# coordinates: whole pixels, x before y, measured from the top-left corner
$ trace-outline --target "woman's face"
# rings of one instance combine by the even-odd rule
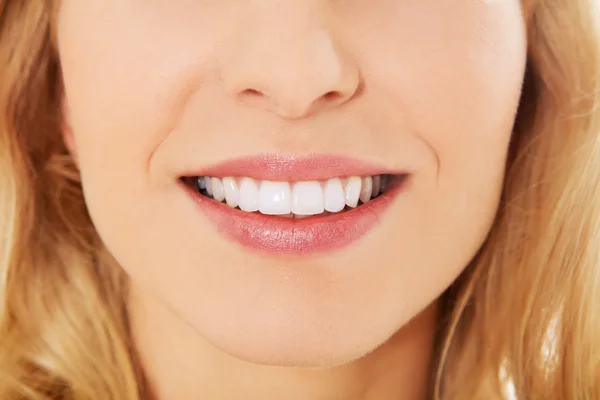
[[[367,1],[276,0],[63,0],[58,19],[59,50],[64,75],[66,140],[80,167],[86,202],[100,236],[146,300],[168,310],[218,348],[234,356],[251,361],[272,364],[331,365],[350,361],[374,349],[428,306],[455,280],[482,244],[494,219],[502,186],[506,156],[524,74],[526,43],[520,1],[371,0]],[[369,175],[392,174],[384,194],[353,209],[357,196],[369,200]],[[214,198],[223,191],[235,209],[197,192],[192,176],[229,178],[209,181]],[[342,207],[344,211],[305,218],[287,218],[267,213],[313,214]],[[345,179],[354,175],[367,179]]]

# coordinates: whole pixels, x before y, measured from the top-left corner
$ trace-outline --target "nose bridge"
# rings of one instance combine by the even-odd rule
[[[335,34],[327,24],[323,2],[308,0],[268,1],[269,6],[258,7],[245,14],[245,21],[238,29],[227,61],[222,67],[221,75],[228,92],[244,101],[266,108],[288,118],[301,117],[317,109],[341,104],[351,98],[356,91],[359,81],[359,74],[356,66],[336,39]]]

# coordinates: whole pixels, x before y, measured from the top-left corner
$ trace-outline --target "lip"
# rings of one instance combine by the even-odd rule
[[[398,175],[407,173],[407,171],[394,171],[384,167],[371,164],[347,156],[331,155],[317,155],[306,157],[302,157],[286,155],[277,155],[264,154],[260,155],[233,159],[196,171],[189,171],[182,175],[189,177],[203,176],[218,177],[232,176],[237,177],[243,176],[261,180],[281,181],[324,180],[337,177],[352,176],[370,176],[382,174]]]
[[[410,175],[403,172],[389,171],[357,161],[339,157],[317,158],[262,157],[238,159],[204,170],[193,176],[248,176],[266,180],[285,180],[292,181],[314,179],[324,180],[332,177],[355,176],[367,176],[388,173],[398,176],[397,180],[385,193],[354,209],[334,214],[320,215],[299,219],[292,219],[242,211],[204,196],[183,182],[182,186],[204,215],[214,226],[220,235],[252,250],[273,255],[289,255],[304,256],[335,251],[343,248],[358,240],[373,229],[397,196],[406,188]]]
[[[201,211],[215,227],[221,235],[238,243],[247,248],[264,253],[286,255],[305,255],[330,252],[342,249],[368,233],[382,217],[386,210],[405,187],[409,177],[405,175],[397,185],[373,200],[354,209],[334,214],[312,216],[307,218],[297,219],[292,219],[275,216],[269,216],[258,213],[245,212],[204,196],[182,183],[182,185]]]

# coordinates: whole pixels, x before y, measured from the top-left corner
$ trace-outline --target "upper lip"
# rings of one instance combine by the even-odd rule
[[[190,177],[202,176],[217,177],[248,177],[263,180],[279,181],[324,180],[337,177],[356,176],[370,176],[382,174],[405,174],[407,171],[391,170],[383,166],[363,161],[352,157],[339,155],[322,155],[298,156],[275,154],[262,154],[258,155],[232,159],[194,171],[186,172],[183,176]]]

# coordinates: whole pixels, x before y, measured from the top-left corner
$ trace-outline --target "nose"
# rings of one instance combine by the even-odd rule
[[[229,94],[243,104],[273,112],[285,119],[300,119],[316,113],[343,105],[355,96],[360,86],[360,75],[358,66],[341,45],[335,39],[331,30],[323,23],[322,12],[311,7],[314,2],[304,1],[269,2],[279,4],[279,6],[247,14],[242,28],[238,29],[226,62],[222,65],[221,78]]]

